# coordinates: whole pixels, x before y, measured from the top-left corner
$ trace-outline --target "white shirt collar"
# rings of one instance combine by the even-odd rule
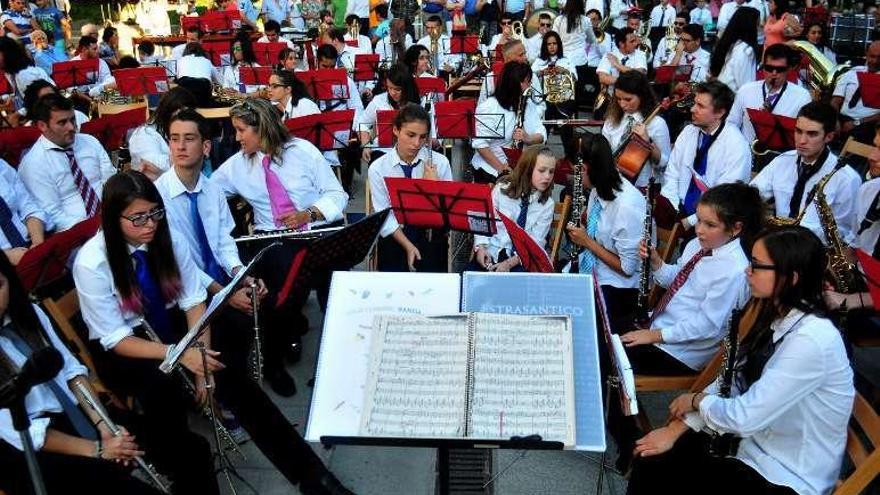
[[[192,191],[189,191],[178,175],[176,170],[173,166],[167,173],[170,174],[168,186],[169,192],[172,198],[179,196],[188,192],[199,193],[203,190],[204,180],[203,174],[199,173],[196,183]]]

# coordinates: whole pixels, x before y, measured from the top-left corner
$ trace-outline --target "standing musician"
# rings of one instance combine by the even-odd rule
[[[282,121],[294,118],[321,113],[317,104],[311,100],[304,83],[298,79],[292,70],[279,70],[270,76],[269,83],[269,99],[282,113]]]
[[[546,140],[546,128],[541,124],[542,116],[539,108],[526,93],[526,89],[531,85],[532,70],[525,62],[509,62],[504,65],[500,83],[493,95],[476,107],[476,114],[480,116],[482,121],[477,123],[477,136],[472,141],[472,146],[475,150],[471,163],[475,183],[494,183],[500,174],[508,173],[511,169],[502,147],[510,146],[518,142],[528,145],[542,143]],[[489,120],[499,124],[492,126],[485,125]]]
[[[32,387],[23,401],[31,421],[29,431],[48,493],[121,493],[143,495],[154,495],[161,492],[131,476],[127,468],[136,456],[144,456],[147,450],[148,459],[163,473],[172,476],[175,493],[219,493],[211,462],[208,443],[200,436],[187,430],[175,431],[173,425],[163,429],[149,429],[135,413],[113,413],[123,433],[115,438],[105,423],[83,402],[74,385],[79,382],[90,391],[92,397],[98,397],[88,383],[88,369],[78,362],[58,337],[46,315],[28,300],[28,295],[8,260],[0,255],[0,315],[5,319],[0,334],[0,379],[4,382],[12,378],[11,374],[23,366],[28,356],[46,343],[60,353],[63,365],[51,381]],[[4,408],[0,413],[0,468],[4,474],[0,479],[0,489],[11,494],[31,493],[31,483],[20,438],[13,426],[10,410]]]
[[[716,44],[712,53],[710,61],[710,76],[725,84],[734,92],[747,83],[755,80],[756,68],[756,56],[758,52],[757,37],[758,11],[750,7],[744,7],[737,9],[730,21],[729,29],[725,30]]]
[[[788,82],[787,75],[794,65],[792,58],[793,54],[788,46],[783,44],[775,44],[765,49],[763,66],[764,80],[746,83],[738,90],[729,116],[727,120],[728,124],[740,128],[744,136],[749,143],[756,139],[756,134],[748,114],[748,109],[756,109],[768,111],[776,115],[796,117],[801,108],[812,101],[810,93],[802,87]]]
[[[567,74],[572,77],[575,89],[581,86],[578,82],[578,73],[569,58],[565,56],[561,39],[558,33],[554,31],[548,31],[541,41],[539,54],[534,60],[531,67],[533,74],[532,84],[537,94],[543,95],[546,99],[546,92],[549,87],[545,82],[558,73]],[[576,99],[553,104],[545,101],[545,119],[568,119],[576,116],[577,106]],[[573,131],[572,126],[560,126],[561,137],[562,143],[571,143]]]
[[[461,62],[464,57],[462,54],[451,54],[451,39],[449,34],[443,33],[443,24],[439,16],[434,15],[427,18],[425,22],[425,30],[427,34],[418,40],[415,44],[425,47],[429,51],[435,76],[440,77],[453,71],[460,66]],[[437,53],[432,52],[436,44]],[[436,43],[432,42],[432,37],[436,38]]]
[[[45,239],[45,233],[54,229],[48,217],[36,203],[13,168],[5,161],[0,158],[0,247],[12,265],[17,265],[23,256],[28,250],[41,244]]]
[[[836,112],[828,103],[812,102],[802,107],[798,114],[795,130],[796,149],[782,154],[769,163],[751,182],[760,191],[762,198],[774,204],[776,216],[794,218],[804,215],[799,224],[811,230],[827,244],[829,240],[825,236],[820,210],[823,206],[816,203],[815,185],[827,175],[837,170],[823,188],[824,195],[836,221],[842,240],[848,244],[855,238],[854,225],[856,212],[855,206],[861,181],[858,175],[851,167],[840,164],[828,146],[836,126]]]
[[[835,86],[831,103],[840,112],[841,132],[853,136],[861,143],[870,143],[873,138],[873,125],[880,120],[880,110],[866,106],[862,98],[862,92],[857,75],[860,72],[877,73],[880,69],[880,41],[874,41],[867,47],[865,55],[865,65],[855,67],[842,75]]]
[[[394,147],[371,164],[368,173],[374,211],[380,211],[391,206],[391,202],[385,181],[385,177],[401,177],[419,179],[452,180],[452,173],[449,162],[443,154],[432,151],[430,147],[430,116],[420,105],[405,102],[398,112],[393,123],[393,133],[397,140]],[[381,230],[377,248],[378,271],[394,271],[447,272],[448,244],[446,232],[434,229],[428,230],[399,224],[394,215],[389,215]]]
[[[102,229],[82,247],[74,264],[73,275],[79,295],[83,318],[88,326],[96,363],[111,387],[135,396],[143,408],[146,420],[151,426],[179,434],[188,432],[185,403],[178,375],[168,375],[159,370],[159,363],[169,355],[180,338],[205,312],[204,274],[193,261],[185,239],[169,227],[162,199],[153,183],[140,172],[129,171],[117,174],[109,180],[103,194]],[[184,351],[179,365],[195,374],[195,390],[199,403],[209,399],[208,380],[215,379],[217,398],[231,409],[259,448],[292,484],[300,483],[302,493],[329,494],[349,494],[253,379],[247,371],[248,347],[252,337],[245,329],[221,326],[209,329],[199,338],[205,354],[194,346]],[[145,339],[138,323],[143,314],[161,342]],[[184,493],[201,493],[200,489],[190,487]]]
[[[651,151],[648,162],[634,182],[636,187],[645,187],[652,175],[659,179],[662,176],[671,152],[671,146],[669,130],[665,121],[659,114],[653,117],[646,125],[643,120],[657,107],[657,102],[647,76],[637,71],[622,73],[618,79],[614,91],[614,95],[605,116],[605,121],[601,131],[614,151],[615,157],[622,152],[629,141],[629,137],[634,133],[650,143]]]
[[[683,228],[686,233],[697,223],[696,206],[701,195],[709,188],[720,184],[740,181],[747,182],[751,172],[751,155],[748,144],[735,126],[726,125],[725,121],[734,99],[734,93],[725,85],[717,81],[698,84],[695,89],[694,103],[691,109],[692,123],[684,128],[675,142],[668,162],[661,193],[677,211]]]
[[[583,81],[587,79],[587,44],[592,44],[597,42],[591,21],[586,15],[584,0],[569,0],[565,5],[563,13],[557,16],[553,23],[553,31],[559,35],[562,43],[560,54],[563,50],[568,56],[577,73],[576,80]],[[576,98],[581,103],[586,99],[582,83],[575,86],[578,90]]]
[[[412,75],[403,64],[396,64],[385,73],[385,85],[386,91],[373,98],[357,122],[358,135],[360,143],[363,149],[362,156],[363,161],[369,164],[383,154],[388,153],[391,149],[379,147],[378,140],[379,131],[377,116],[377,111],[398,110],[408,103],[420,104],[420,99],[416,85]]]
[[[60,95],[53,93],[40,98],[34,106],[33,118],[42,135],[22,159],[18,169],[19,177],[57,231],[67,230],[79,222],[95,215],[100,211],[100,197],[104,182],[116,172],[105,150],[98,140],[89,135],[77,133],[73,103]]]
[[[526,231],[535,243],[542,248],[546,245],[555,206],[552,196],[553,180],[557,159],[546,145],[537,144],[528,146],[523,152],[517,165],[510,174],[500,177],[492,191],[492,200],[497,210],[513,220]],[[525,272],[509,233],[502,222],[497,222],[497,232],[491,237],[475,235],[474,242],[475,257],[467,269],[502,272]]]
[[[839,331],[823,315],[822,287],[826,255],[820,241],[806,228],[794,226],[762,232],[752,247],[747,279],[753,296],[767,303],[741,344],[731,379],[718,379],[701,392],[682,394],[669,407],[675,419],[638,440],[634,453],[638,457],[630,478],[627,493],[633,495],[682,491],[683,480],[689,494],[704,490],[712,482],[719,484],[715,493],[813,494],[830,493],[837,482],[844,454],[854,395],[853,374]]]
[[[732,20],[733,15],[738,11],[748,6],[746,0],[732,0],[734,1],[727,2],[721,5],[717,18],[716,26],[719,33],[719,37],[722,36],[728,25]]]
[[[616,50],[605,55],[596,70],[600,82],[607,92],[609,97],[613,97],[614,86],[620,74],[634,70],[647,74],[647,62],[644,51],[638,50],[640,40],[631,28],[624,28],[619,30],[615,38]]]

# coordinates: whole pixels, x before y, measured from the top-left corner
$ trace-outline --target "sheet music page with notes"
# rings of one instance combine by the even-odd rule
[[[361,429],[363,435],[399,437],[464,437],[464,424],[468,355],[468,318],[464,316],[426,318],[417,316],[381,315],[374,318],[370,372],[367,383]]]
[[[477,313],[476,318],[475,353],[469,432],[469,436],[476,438],[498,439],[539,434],[546,441],[560,441],[567,446],[575,444],[575,419],[572,338],[572,327],[569,317],[527,316],[515,316]]]

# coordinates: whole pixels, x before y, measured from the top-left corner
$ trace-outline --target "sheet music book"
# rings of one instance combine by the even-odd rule
[[[360,434],[386,437],[473,438],[505,441],[512,436],[540,435],[544,441],[559,441],[569,448],[575,444],[575,422],[571,318],[567,316],[534,316],[469,313],[429,318],[420,316],[381,315],[374,318],[370,367]]]

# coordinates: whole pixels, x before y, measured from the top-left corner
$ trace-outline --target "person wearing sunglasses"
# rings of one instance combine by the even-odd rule
[[[828,146],[834,136],[837,115],[833,107],[823,102],[811,102],[800,109],[797,115],[794,137],[796,149],[780,154],[753,178],[751,183],[758,188],[764,200],[775,205],[776,217],[796,218],[804,214],[799,224],[810,229],[827,245],[829,241],[825,235],[819,207],[816,200],[815,185],[829,174],[834,173],[823,189],[825,201],[836,221],[840,238],[849,245],[855,239],[856,201],[861,179],[851,166],[839,166],[838,159]]]
[[[552,29],[552,24],[553,18],[547,12],[543,12],[539,15],[539,19],[538,29],[535,34],[527,38],[524,42],[526,49],[528,59],[530,62],[534,62],[540,54],[541,45],[544,35]]]
[[[483,56],[495,58],[499,47],[503,47],[508,43],[515,40],[513,39],[512,32],[513,17],[507,12],[501,14],[500,20],[498,21],[499,31],[498,33],[491,37],[491,41],[483,49]]]
[[[768,111],[772,114],[795,118],[803,106],[811,102],[812,98],[808,90],[786,79],[795,62],[796,57],[787,45],[779,43],[769,46],[764,53],[764,60],[762,68],[765,79],[746,83],[738,91],[726,123],[739,127],[747,141],[751,143],[756,139],[756,132],[748,113],[748,109]]]
[[[666,36],[665,30],[663,36],[659,38],[656,46],[652,64],[654,68],[667,64],[674,56],[684,28],[687,24],[687,15],[683,13],[675,15],[674,23],[672,23],[674,35],[671,37]]]

